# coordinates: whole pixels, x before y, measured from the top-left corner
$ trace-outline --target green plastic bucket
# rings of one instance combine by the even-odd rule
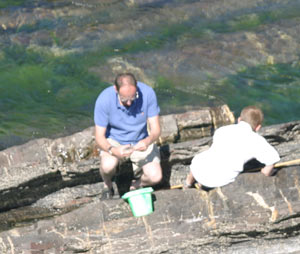
[[[135,217],[144,216],[149,214],[153,212],[153,208],[152,197],[153,188],[151,187],[146,187],[148,188],[144,188],[132,191],[125,193],[122,197],[122,199],[128,200],[132,212]]]

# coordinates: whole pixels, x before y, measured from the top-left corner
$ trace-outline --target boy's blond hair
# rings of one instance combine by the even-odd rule
[[[240,115],[240,120],[244,121],[250,124],[253,130],[256,130],[257,127],[262,124],[264,116],[262,111],[258,108],[255,106],[246,106],[242,111]]]

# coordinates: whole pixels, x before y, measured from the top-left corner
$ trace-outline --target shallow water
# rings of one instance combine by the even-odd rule
[[[110,84],[114,73],[110,61],[122,58],[121,66],[131,65],[138,70],[137,75],[141,80],[153,86],[157,93],[162,114],[183,111],[203,106],[214,106],[226,102],[237,117],[242,107],[253,103],[265,111],[265,124],[274,124],[300,119],[300,73],[299,50],[300,34],[295,28],[300,27],[300,1],[255,1],[251,3],[240,1],[178,1],[174,0],[140,1],[29,1],[14,0],[16,1],[1,1],[0,9],[0,149],[35,138],[67,135],[93,125],[93,109],[96,98],[101,91]]]

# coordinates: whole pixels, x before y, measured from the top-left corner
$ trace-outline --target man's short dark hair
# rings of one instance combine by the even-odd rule
[[[120,88],[123,84],[122,80],[124,79],[122,78],[128,78],[131,84],[132,83],[136,88],[137,84],[137,81],[135,77],[132,73],[126,72],[128,73],[121,73],[116,76],[115,81],[114,83],[117,88],[118,92]]]

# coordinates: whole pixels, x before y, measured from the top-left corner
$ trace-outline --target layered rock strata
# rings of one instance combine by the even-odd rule
[[[154,212],[148,216],[136,218],[132,214],[129,205],[117,196],[112,200],[100,201],[103,184],[99,175],[97,150],[94,143],[92,127],[74,135],[54,140],[44,139],[35,140],[21,146],[9,148],[0,153],[2,180],[0,190],[1,197],[0,253],[127,253],[131,252],[142,253],[251,253],[295,253],[300,250],[299,244],[300,222],[300,165],[280,166],[276,175],[272,177],[266,177],[259,173],[251,172],[241,174],[233,184],[207,191],[193,189],[187,190],[170,190],[168,186],[180,184],[188,172],[190,162],[195,154],[208,148],[212,137],[204,133],[201,138],[182,141],[179,134],[185,129],[199,129],[199,134],[204,128],[212,131],[219,126],[235,122],[230,110],[222,118],[220,114],[216,119],[226,119],[217,123],[213,118],[199,117],[200,111],[162,117],[163,132],[160,148],[164,173],[164,182],[155,188],[153,195]],[[280,153],[281,161],[285,162],[300,158],[300,121],[264,127],[260,132]],[[115,186],[120,195],[127,190],[126,181],[130,181],[130,164],[126,163],[121,166],[122,172],[115,178]],[[204,108],[204,115],[214,115],[210,112],[226,112],[222,108],[216,109]],[[246,170],[257,166],[254,161],[246,165]],[[173,142],[164,141],[166,135],[168,141],[173,136]],[[168,124],[173,131],[166,132]],[[174,123],[177,127],[172,126],[170,122]]]

